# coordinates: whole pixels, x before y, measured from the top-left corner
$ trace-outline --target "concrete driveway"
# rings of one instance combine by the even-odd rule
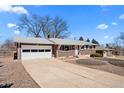
[[[89,88],[94,87],[92,88],[101,87],[124,87],[124,77],[122,76],[117,75],[106,72],[101,71],[77,65],[65,62],[60,61],[62,60],[54,59],[45,59],[43,60],[32,60],[24,61],[22,62],[24,66],[27,71],[31,76],[39,85],[40,87],[49,88],[80,88],[87,87]]]

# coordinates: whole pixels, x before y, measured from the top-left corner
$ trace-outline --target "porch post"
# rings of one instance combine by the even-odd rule
[[[75,56],[79,55],[78,54],[78,45],[75,45]]]
[[[56,50],[56,57],[60,56],[59,55],[58,53],[61,46],[62,45],[57,45]]]
[[[17,59],[21,59],[21,44],[19,42],[17,45]]]

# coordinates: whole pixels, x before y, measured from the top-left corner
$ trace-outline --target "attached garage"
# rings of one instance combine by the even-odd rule
[[[16,37],[14,40],[15,43],[17,48],[17,54],[16,52],[17,56],[17,59],[25,60],[36,59],[40,59],[51,58],[52,56],[52,47],[53,43],[46,39],[38,38],[31,38],[27,37],[29,38],[25,37],[27,38],[21,37]]]
[[[46,58],[51,58],[52,56],[52,46],[47,46],[43,45],[45,46],[41,45],[43,46],[29,45],[31,46],[27,45],[22,45],[21,52],[21,58],[22,60],[31,59],[37,59],[41,58],[39,59]]]

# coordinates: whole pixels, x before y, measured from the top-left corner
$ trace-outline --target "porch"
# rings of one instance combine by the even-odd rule
[[[64,57],[77,56],[79,53],[79,46],[77,45],[54,45],[53,48],[53,53],[54,57]]]

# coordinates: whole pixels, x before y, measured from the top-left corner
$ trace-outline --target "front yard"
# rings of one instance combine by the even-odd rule
[[[25,70],[21,62],[7,62],[8,58],[7,59],[5,58],[0,58],[0,85],[1,89],[2,87],[6,88],[4,87],[10,88],[8,87],[17,88],[35,88],[33,87],[37,88],[39,87],[35,82]],[[11,61],[10,59],[9,61]]]
[[[43,60],[32,60],[29,62],[23,62],[27,68],[27,70],[32,71],[30,74],[33,73],[33,75],[36,74],[36,78],[40,79],[39,83],[40,82],[42,81],[41,85],[44,85],[44,87],[66,87],[64,86],[72,87],[70,86],[77,87],[82,87],[86,84],[85,88],[86,87],[90,87],[90,84],[92,84],[89,78],[93,78],[92,79],[94,83],[96,80],[94,77],[94,74],[96,77],[103,73],[104,74],[105,74],[106,73],[97,71],[100,70],[108,72],[123,76],[124,76],[124,60],[113,59],[107,58],[89,58],[85,59],[73,58],[75,59],[64,60],[67,62],[64,62],[60,60],[55,59]],[[27,72],[23,66],[21,62],[12,62],[12,60],[3,58],[0,58],[0,87],[5,87],[10,88],[8,87],[15,88],[38,88],[39,86],[32,78]],[[106,74],[103,78],[104,78],[104,80],[108,79],[108,74],[107,72]],[[77,86],[73,85],[71,81],[76,82]],[[110,73],[109,79],[111,80],[113,80],[111,79],[116,77],[112,77]],[[82,81],[81,86],[79,82],[73,80],[76,80]],[[102,80],[102,76],[101,79],[99,77],[99,81],[103,83]],[[84,82],[88,82],[89,80],[89,83],[85,83],[84,85]],[[111,81],[113,82],[117,81],[115,80]],[[57,85],[59,82],[60,86]],[[74,63],[73,64],[68,64],[70,63]],[[80,65],[82,66],[77,66],[76,65]],[[95,85],[98,87],[101,87],[99,86]],[[90,68],[92,68],[94,69],[90,69],[89,69]],[[75,65],[72,65],[74,64],[77,64]],[[84,68],[87,67],[89,67],[88,68]],[[38,75],[39,77],[39,78],[37,77]],[[114,86],[111,84],[110,84],[110,85]],[[96,70],[94,71],[95,68]],[[95,87],[94,84],[93,86]],[[72,80],[70,80],[71,78]],[[64,83],[63,81],[64,79]],[[75,71],[72,71],[73,70]],[[64,77],[65,76],[67,77]],[[77,79],[78,78],[80,79]],[[86,79],[88,80],[85,80]],[[49,81],[50,80],[52,81]],[[51,82],[53,83],[50,83]],[[67,85],[66,84],[67,82]]]
[[[115,59],[105,58],[90,58],[88,59],[80,59],[70,60],[66,60],[66,62],[73,63],[79,65],[84,66],[95,69],[104,71],[116,74],[124,76],[124,60]]]

